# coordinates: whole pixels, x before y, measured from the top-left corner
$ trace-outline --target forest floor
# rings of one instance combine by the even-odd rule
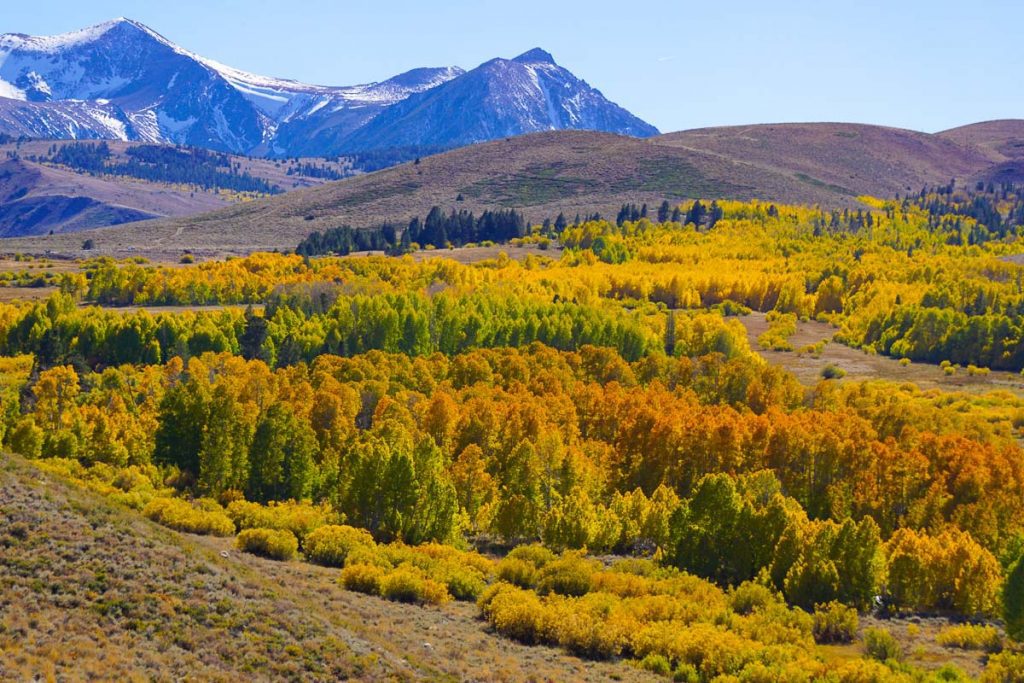
[[[815,321],[797,322],[797,332],[789,339],[794,351],[774,351],[762,349],[756,339],[768,329],[765,313],[754,313],[738,318],[747,329],[750,346],[770,362],[790,371],[804,384],[813,385],[821,379],[821,372],[826,366],[833,365],[845,371],[847,380],[886,380],[898,382],[911,382],[923,389],[939,388],[945,390],[979,392],[1006,390],[1024,396],[1024,376],[1012,372],[994,371],[984,375],[969,375],[965,369],[960,369],[953,375],[948,375],[937,365],[926,363],[914,363],[903,365],[895,358],[869,353],[831,341],[837,330],[826,323]],[[799,353],[795,350],[824,340],[828,341],[821,354]]]

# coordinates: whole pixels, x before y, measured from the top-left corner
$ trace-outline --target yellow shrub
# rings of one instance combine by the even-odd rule
[[[241,550],[272,559],[285,561],[293,559],[298,553],[298,542],[295,536],[291,531],[274,529],[254,528],[241,531],[236,540],[237,547]]]
[[[143,514],[148,518],[170,528],[190,533],[221,536],[229,536],[235,533],[234,524],[222,510],[210,509],[202,509],[203,506],[209,508],[209,504],[196,501],[196,505],[182,499],[161,497],[152,500],[143,510]]]
[[[352,564],[344,568],[341,573],[340,582],[347,590],[373,595],[380,595],[381,581],[385,573],[384,569],[378,566],[363,564]]]
[[[548,563],[538,572],[537,581],[537,589],[541,594],[552,593],[569,596],[582,596],[591,590],[593,576],[599,569],[600,565],[595,561],[585,559],[576,553],[566,553],[563,557]]]
[[[979,650],[991,652],[999,652],[1002,648],[1002,638],[997,628],[990,626],[965,624],[948,626],[941,629],[936,638],[937,642],[944,647],[971,650]]]
[[[337,516],[327,504],[314,505],[307,502],[288,501],[284,502],[273,502],[267,505],[241,500],[235,500],[227,505],[226,512],[239,529],[257,528],[286,529],[290,531],[301,541],[310,533],[320,527],[333,522]]]
[[[444,585],[424,575],[422,571],[411,565],[403,565],[384,575],[380,582],[380,594],[387,599],[402,602],[426,604],[442,604],[449,601],[451,597]]]
[[[819,643],[827,643],[852,642],[856,636],[859,625],[859,617],[856,610],[841,603],[834,601],[826,604],[817,605],[814,612],[813,633],[815,640]]]
[[[344,525],[326,525],[318,528],[307,535],[303,541],[303,550],[307,558],[316,563],[327,566],[344,567],[348,554],[357,548],[373,550],[377,546],[372,537],[367,531]]]
[[[523,588],[529,588],[534,586],[536,582],[536,569],[529,561],[508,556],[497,563],[495,572],[498,579]]]

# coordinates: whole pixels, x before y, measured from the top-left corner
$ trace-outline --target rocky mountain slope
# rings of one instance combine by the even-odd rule
[[[60,36],[37,37],[18,34],[0,35],[0,132],[36,138],[99,138],[178,143],[241,154],[278,156],[330,156],[354,150],[377,150],[398,147],[447,147],[541,130],[585,128],[643,136],[657,132],[554,63],[549,54],[536,49],[514,60],[494,60],[468,73],[457,67],[419,68],[379,83],[345,87],[320,86],[251,74],[196,55],[137,22],[123,18]],[[388,114],[378,127],[368,128],[383,112]],[[415,100],[392,112],[392,108],[416,96]]]

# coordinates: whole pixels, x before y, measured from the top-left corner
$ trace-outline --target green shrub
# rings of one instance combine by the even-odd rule
[[[327,525],[320,527],[309,533],[303,541],[303,551],[309,560],[318,564],[335,567],[343,567],[350,552],[358,548],[372,550],[377,547],[372,537],[367,531],[344,525]]]
[[[451,597],[444,585],[424,575],[423,571],[411,565],[403,565],[384,575],[380,582],[380,594],[387,599],[400,602],[427,604],[440,604],[449,601]]]
[[[540,594],[554,593],[565,596],[583,596],[591,590],[593,576],[598,569],[597,562],[587,560],[575,554],[567,554],[561,558],[548,563],[538,572],[537,581],[537,589]]]
[[[340,582],[347,590],[373,595],[380,595],[381,581],[386,571],[379,566],[363,564],[353,564],[345,567],[341,573]]]
[[[846,371],[839,367],[833,364],[827,364],[821,371],[821,377],[826,380],[831,380],[840,379],[846,376]]]
[[[549,549],[539,544],[519,545],[507,554],[507,558],[527,561],[532,564],[535,568],[541,568],[548,563],[556,559],[556,554]]]
[[[815,641],[819,643],[845,643],[852,642],[856,636],[859,625],[859,617],[856,610],[837,601],[833,601],[828,603],[816,605],[813,617],[813,625],[812,630]]]
[[[730,596],[730,605],[733,611],[739,614],[746,615],[766,606],[779,601],[771,590],[763,585],[748,581],[735,588]]]
[[[496,576],[499,580],[524,588],[532,588],[536,583],[536,578],[537,572],[533,564],[525,560],[516,558],[509,556],[498,562],[495,570]]]
[[[240,550],[272,559],[284,561],[294,559],[298,552],[298,541],[292,531],[274,529],[256,528],[241,530],[236,540],[236,545]]]
[[[453,561],[439,562],[430,573],[433,578],[444,583],[448,591],[454,599],[461,601],[475,601],[487,586],[483,576],[477,571],[471,567],[462,566]]]
[[[190,533],[220,536],[232,536],[235,532],[234,524],[222,509],[212,509],[208,501],[197,501],[193,504],[183,499],[162,497],[153,499],[143,510],[143,515],[150,519],[170,528]]]
[[[993,652],[999,652],[1002,648],[1002,637],[996,627],[992,626],[965,624],[942,627],[936,638],[937,642],[944,647]]]
[[[864,634],[864,639],[865,645],[868,655],[874,659],[884,662],[892,660],[897,661],[902,660],[903,654],[902,649],[895,637],[886,629],[875,628],[868,628]]]
[[[655,653],[650,653],[644,659],[640,661],[640,666],[644,669],[663,676],[669,676],[672,672],[672,665],[668,658],[663,655]]]

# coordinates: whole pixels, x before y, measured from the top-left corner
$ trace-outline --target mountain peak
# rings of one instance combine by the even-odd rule
[[[140,22],[124,17],[119,17],[83,29],[50,36],[31,36],[19,33],[5,34],[0,37],[0,47],[25,49],[38,52],[53,53],[91,43],[116,30],[126,30],[142,33],[160,42],[170,45],[168,40]]]
[[[520,63],[543,63],[555,65],[556,63],[552,55],[541,48],[537,47],[530,50],[511,60]]]

